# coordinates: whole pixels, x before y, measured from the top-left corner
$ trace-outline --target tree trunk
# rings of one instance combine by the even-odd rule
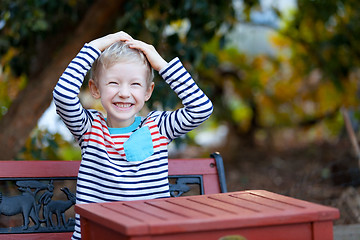
[[[38,120],[49,105],[52,99],[52,91],[56,84],[60,76],[71,60],[85,43],[104,34],[104,30],[108,27],[123,8],[124,1],[114,0],[103,1],[98,0],[91,6],[74,33],[66,44],[54,54],[52,60],[47,65],[43,67],[43,71],[33,79],[30,79],[28,84],[24,90],[20,92],[18,96],[13,102],[5,116],[4,115],[0,122],[0,159],[4,160],[13,159],[21,149],[30,133],[36,125]]]

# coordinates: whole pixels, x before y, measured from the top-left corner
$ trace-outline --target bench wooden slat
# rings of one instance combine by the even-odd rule
[[[40,178],[55,177],[76,177],[80,166],[80,161],[53,161],[43,160],[41,161],[1,161],[0,178],[32,178],[36,177]],[[204,158],[202,159],[169,159],[169,175],[188,175],[207,174],[218,175],[215,160],[212,158]]]
[[[217,175],[217,172],[215,160],[212,158],[205,158],[201,159],[169,159],[169,175],[191,175],[202,174],[200,175],[207,174],[213,174]]]
[[[18,234],[2,234],[0,235],[0,239],[9,240],[60,240],[71,239],[71,237],[73,233],[71,232],[64,232],[60,233],[38,233]]]
[[[0,178],[41,178],[64,177],[75,177],[77,176],[80,164],[80,161],[49,161],[0,161]]]

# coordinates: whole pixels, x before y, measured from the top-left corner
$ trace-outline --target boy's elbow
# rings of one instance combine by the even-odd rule
[[[214,107],[212,102],[209,98],[209,116],[213,113]]]
[[[209,116],[212,115],[212,114],[214,110],[214,108],[212,104],[211,106],[211,110],[210,108]]]
[[[59,83],[57,83],[54,88],[52,92],[53,98],[55,98],[59,95],[57,94],[59,87]]]
[[[61,93],[59,92],[58,85],[55,85],[57,86],[53,89],[52,93],[53,101],[56,107],[57,107],[59,103],[63,97]]]
[[[207,106],[207,107],[204,118],[207,119],[212,115],[214,108],[213,110],[213,105],[210,99],[209,100]]]
[[[56,93],[55,92],[55,88],[52,92],[53,101],[55,99]]]
[[[211,107],[209,111],[208,116],[209,118],[212,114],[214,109],[212,104],[211,103]]]
[[[52,93],[53,101],[56,103],[59,96],[57,89],[57,86],[53,89]]]

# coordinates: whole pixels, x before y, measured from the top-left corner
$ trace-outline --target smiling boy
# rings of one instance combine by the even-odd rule
[[[142,108],[144,104],[150,97],[154,88],[153,78],[153,74],[148,60],[139,53],[130,48],[130,46],[135,46],[135,40],[128,40],[127,43],[123,42],[117,42],[103,52],[99,59],[96,60],[93,67],[93,75],[89,82],[89,86],[93,97],[100,99],[103,106],[107,114],[107,122],[109,127],[115,127],[120,128],[130,126],[134,121],[134,117]],[[138,42],[137,46],[145,45],[142,43]],[[167,64],[164,60],[163,67]]]
[[[78,175],[76,196],[78,204],[83,203],[114,201],[123,201],[169,197],[168,172],[168,156],[167,145],[174,139],[190,131],[199,125],[211,115],[213,108],[212,103],[199,88],[177,58],[167,63],[157,52],[154,47],[141,41],[135,40],[125,32],[118,32],[95,40],[84,46],[79,53],[72,61],[60,78],[53,92],[54,98],[58,113],[72,133],[79,142],[82,152],[82,159]],[[151,95],[154,88],[152,69],[156,70],[176,93],[182,101],[184,107],[173,111],[153,111],[143,117],[137,115]],[[98,111],[84,109],[81,104],[78,95],[85,76],[92,66],[92,74],[89,85],[92,96],[100,100],[106,112],[106,117]],[[80,218],[76,214],[76,224],[73,239],[80,239]]]

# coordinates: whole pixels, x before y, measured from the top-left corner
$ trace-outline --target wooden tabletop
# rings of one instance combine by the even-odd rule
[[[331,221],[339,218],[339,212],[337,209],[304,201],[261,190],[254,190],[252,191],[246,191],[184,197],[124,202],[119,202],[76,205],[75,211],[85,218],[125,235],[167,234],[184,232],[214,230],[228,228],[226,229],[278,225],[304,223],[320,221]]]

